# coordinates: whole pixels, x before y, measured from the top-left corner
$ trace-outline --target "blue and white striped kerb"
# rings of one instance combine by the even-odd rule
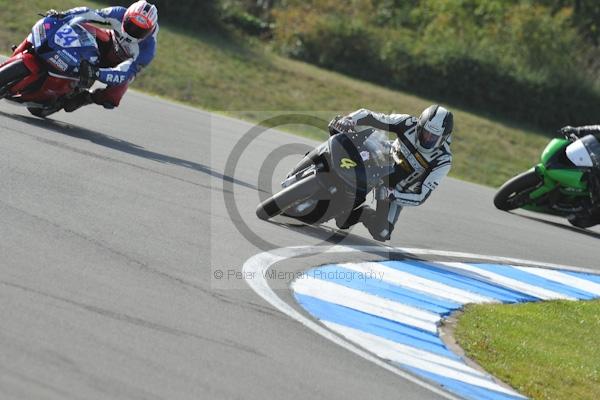
[[[380,357],[421,377],[439,384],[447,390],[467,399],[524,399],[522,395],[495,382],[491,376],[467,365],[462,358],[449,350],[439,337],[438,325],[445,317],[469,303],[514,303],[556,299],[586,300],[600,297],[600,277],[586,273],[528,267],[478,263],[402,261],[386,261],[327,265],[312,269],[292,283],[292,289],[299,304],[331,330]]]

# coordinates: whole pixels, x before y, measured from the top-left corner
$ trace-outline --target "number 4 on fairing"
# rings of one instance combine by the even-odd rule
[[[349,134],[337,134],[307,154],[287,176],[282,185],[283,189],[258,205],[256,213],[260,219],[267,220],[282,214],[308,224],[315,225],[348,214],[366,201],[366,196],[394,171],[394,161],[391,155],[391,145],[385,132],[370,128]]]

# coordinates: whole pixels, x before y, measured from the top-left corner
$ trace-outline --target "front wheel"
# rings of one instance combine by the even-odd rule
[[[494,198],[494,204],[499,210],[508,211],[519,208],[527,204],[531,201],[529,194],[539,187],[542,182],[542,178],[536,173],[534,169],[532,169],[514,177],[505,183],[498,191]]]
[[[20,60],[7,64],[0,69],[0,99],[6,96],[9,90],[10,85],[20,81],[29,75],[30,71],[22,60]]]
[[[256,213],[257,217],[262,220],[267,220],[281,214],[286,210],[298,203],[308,199],[316,194],[321,188],[317,175],[312,175],[286,188],[264,201],[257,206]]]

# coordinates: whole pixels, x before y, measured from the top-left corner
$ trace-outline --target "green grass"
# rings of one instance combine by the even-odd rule
[[[384,112],[395,112],[417,114],[433,101],[354,80],[341,75],[274,55],[262,44],[251,44],[245,39],[228,37],[215,33],[192,33],[164,24],[160,32],[158,56],[151,67],[145,71],[133,85],[137,89],[204,108],[253,121],[259,121],[275,112],[288,111],[306,112],[328,120],[337,113],[346,113],[362,107]],[[451,107],[455,114],[456,127],[453,144],[454,159],[453,176],[470,181],[497,187],[508,178],[536,163],[549,138],[542,133],[529,130],[521,126],[494,120]],[[21,41],[37,18],[35,14],[48,8],[65,9],[83,4],[93,7],[102,6],[98,2],[67,0],[30,0],[26,1],[0,0],[0,49],[8,49],[9,44]],[[324,133],[299,126],[288,126],[289,131],[323,139]]]
[[[468,356],[476,361],[489,372],[515,388],[520,392],[536,400],[547,399],[561,400],[596,399],[600,398],[600,301],[580,302],[558,301],[554,302],[532,303],[516,305],[478,305],[468,306],[459,320],[455,333],[457,340]]]

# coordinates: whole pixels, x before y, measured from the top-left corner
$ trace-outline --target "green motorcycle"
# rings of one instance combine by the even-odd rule
[[[531,169],[512,178],[501,187],[494,198],[494,204],[498,209],[507,211],[519,208],[531,211],[566,217],[571,224],[580,228],[588,228],[595,225],[600,224],[600,184],[598,177],[600,173],[600,142],[592,134],[579,139],[553,139],[544,150],[541,157],[541,162]]]

